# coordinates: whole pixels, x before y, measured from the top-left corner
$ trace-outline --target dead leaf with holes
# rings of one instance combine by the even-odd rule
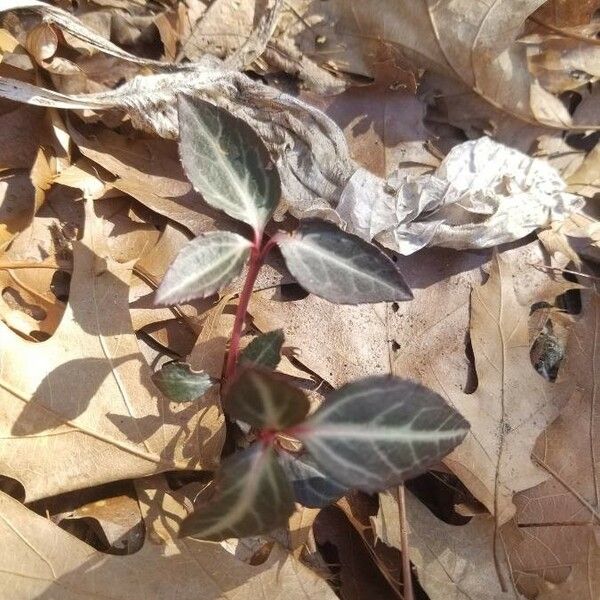
[[[564,368],[576,382],[576,392],[558,417],[538,439],[534,452],[536,458],[550,476],[548,480],[515,496],[517,511],[517,521],[523,536],[507,545],[517,583],[522,590],[531,594],[539,593],[539,582],[544,579],[553,584],[559,584],[581,567],[585,567],[588,560],[588,533],[600,538],[600,418],[597,406],[600,400],[596,386],[600,370],[600,353],[597,349],[600,343],[600,296],[586,291],[583,310],[571,332]]]
[[[504,257],[496,256],[491,261],[489,280],[484,284],[474,288],[471,297],[470,333],[478,382],[476,390],[472,394],[463,393],[465,370],[464,338],[454,341],[462,346],[462,352],[451,345],[435,352],[431,346],[420,360],[418,344],[414,357],[407,347],[398,359],[393,368],[397,374],[406,376],[417,375],[423,383],[438,391],[467,418],[471,425],[471,430],[464,442],[444,460],[478,500],[497,516],[499,524],[506,522],[514,515],[513,494],[542,482],[549,476],[531,461],[530,455],[537,438],[554,419],[571,394],[572,387],[567,378],[563,382],[549,383],[534,371],[529,354],[528,317],[532,301],[524,305],[518,301],[509,264]],[[561,285],[552,284],[550,288],[556,296]],[[542,286],[537,300],[545,299]],[[528,267],[530,276],[535,274],[535,269]],[[462,311],[465,304],[459,304],[457,308]],[[441,329],[443,319],[435,326]],[[447,315],[453,311],[443,309]],[[551,278],[543,276],[551,284]]]
[[[0,531],[5,549],[0,560],[0,584],[17,597],[47,599],[67,596],[73,599],[83,599],[98,594],[118,600],[128,600],[132,598],[159,597],[168,600],[197,600],[199,592],[204,600],[229,598],[270,597],[291,600],[334,600],[336,596],[325,581],[302,564],[280,546],[275,545],[266,561],[256,566],[246,565],[219,545],[190,538],[177,539],[178,526],[187,513],[181,502],[177,501],[161,477],[138,481],[137,488],[141,511],[146,525],[146,541],[141,550],[127,557],[103,554],[65,532],[46,519],[34,513],[7,495],[0,493]]]
[[[0,473],[21,481],[29,500],[97,484],[178,468],[214,468],[220,454],[224,433],[222,412],[216,403],[171,406],[150,380],[151,372],[142,357],[132,330],[128,307],[128,291],[133,261],[119,263],[111,256],[100,222],[88,203],[83,241],[73,244],[74,265],[68,306],[57,330],[49,340],[37,344],[21,339],[4,325],[0,326],[0,392],[3,409],[0,425],[3,442],[0,451]]]

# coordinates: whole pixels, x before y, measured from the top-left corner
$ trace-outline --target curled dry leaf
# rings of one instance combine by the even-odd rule
[[[70,109],[85,108],[96,110],[121,108],[127,111],[136,127],[175,139],[179,131],[175,97],[183,94],[202,100],[210,100],[248,123],[259,135],[273,157],[281,178],[282,190],[290,211],[295,216],[319,216],[341,223],[340,217],[334,210],[343,194],[354,196],[359,193],[376,198],[384,205],[396,206],[397,194],[391,191],[385,181],[364,171],[359,171],[359,181],[349,181],[357,167],[351,159],[342,131],[325,114],[298,99],[251,80],[242,74],[226,70],[217,62],[207,59],[189,66],[162,65],[158,74],[136,77],[115,90],[96,94],[66,95],[5,78],[0,78],[0,95],[23,102]],[[433,240],[431,234],[423,240],[423,226],[417,222],[411,234],[416,241],[420,236],[418,248]],[[517,229],[503,234],[499,232],[496,244],[517,239],[524,233]],[[543,220],[524,218],[525,222],[535,221],[526,231],[547,224],[547,216],[544,211]],[[487,28],[489,15],[482,9],[473,12],[476,23],[481,18]],[[514,29],[521,11],[508,12],[509,26]],[[424,3],[415,14],[428,19]],[[460,247],[481,246],[470,239]],[[402,204],[400,211],[414,212],[414,206],[407,207]],[[60,19],[75,19],[66,13]],[[157,68],[155,63],[147,60],[147,65]],[[267,121],[263,117],[265,112],[271,116]],[[493,27],[489,35],[498,33]],[[480,45],[485,37],[476,39]],[[503,54],[497,59],[502,64]],[[111,46],[104,51],[113,52]],[[485,43],[479,50],[486,50]]]
[[[451,3],[442,3],[431,0],[416,3],[409,0],[375,0],[359,7],[350,0],[336,0],[332,2],[310,4],[302,17],[310,22],[320,17],[321,23],[314,24],[311,32],[322,36],[327,42],[320,48],[304,47],[317,60],[321,50],[323,58],[344,65],[346,45],[364,39],[365,53],[372,51],[369,35],[375,32],[387,42],[399,45],[405,54],[417,64],[456,79],[494,106],[522,120],[563,129],[571,125],[570,115],[560,100],[538,85],[528,69],[526,47],[518,42],[528,16],[543,4],[545,0],[506,0],[489,4],[474,4],[467,0]],[[590,128],[599,123],[589,123]]]

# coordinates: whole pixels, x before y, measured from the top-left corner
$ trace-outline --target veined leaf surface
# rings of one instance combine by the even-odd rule
[[[208,389],[218,382],[203,371],[193,371],[189,364],[181,362],[175,361],[163,365],[161,369],[153,374],[152,379],[156,386],[171,400],[177,402],[187,402],[195,400],[204,395]]]
[[[388,488],[422,472],[445,456],[462,441],[469,429],[467,421],[435,392],[414,382],[393,377],[366,377],[366,379],[346,385],[330,394],[325,402],[294,434],[301,440],[319,468],[327,475],[346,486],[372,492]]]
[[[412,294],[403,277],[393,262],[374,246],[354,235],[344,232],[333,225],[316,219],[311,219],[303,222],[293,235],[282,238],[279,245],[287,266],[302,287],[318,296],[339,304],[353,304],[408,300],[412,299]]]
[[[254,338],[242,352],[240,358],[240,363],[253,363],[257,365],[275,369],[279,363],[281,358],[281,351],[284,341],[284,337],[283,330],[278,329],[276,330],[264,333]]]
[[[323,508],[330,505],[348,492],[350,488],[337,482],[322,472],[309,454],[293,455],[283,451],[278,457],[288,479],[291,482],[296,502],[310,508]]]
[[[206,297],[218,291],[240,273],[251,249],[251,244],[249,240],[235,233],[223,231],[217,231],[201,235],[190,242],[183,248],[167,271],[161,284],[156,293],[156,303],[161,304],[172,304],[198,298]]]
[[[196,190],[201,193],[207,203],[234,218],[250,225],[256,230],[262,230],[276,207],[281,195],[279,176],[262,141],[250,126],[227,111],[200,99],[181,96],[179,100],[180,152],[186,174]]]
[[[216,479],[217,490],[210,503],[185,519],[182,524],[180,534],[184,536],[194,536],[202,539],[218,541],[229,538],[241,538],[265,533],[284,525],[294,510],[294,501],[291,487],[273,449],[255,444],[249,448],[232,456],[222,463]]]
[[[261,369],[247,367],[241,369],[238,375],[229,388],[223,403],[224,410],[231,417],[245,422],[254,427],[281,430],[301,422],[309,411],[309,402],[303,391],[291,385],[275,374]]]

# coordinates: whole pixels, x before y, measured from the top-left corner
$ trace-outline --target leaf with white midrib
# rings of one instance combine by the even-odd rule
[[[217,541],[234,537],[239,538],[262,534],[284,525],[294,509],[294,502],[291,487],[282,468],[277,461],[274,449],[255,444],[249,448],[233,455],[222,463],[217,476],[215,494],[209,504],[200,508],[184,520],[181,527],[180,536],[193,536],[203,539]]]
[[[291,385],[280,375],[255,366],[247,366],[239,369],[237,376],[228,388],[223,403],[223,409],[232,419],[241,420],[255,428],[281,430],[301,422],[309,411],[309,401],[303,391]]]
[[[208,204],[223,211],[232,217],[250,225],[256,230],[261,230],[272,214],[280,198],[280,183],[278,174],[261,139],[246,122],[235,117],[224,109],[197,98],[179,96],[180,152],[186,175]]]
[[[303,441],[308,452],[320,469],[340,484],[370,492],[385,489],[423,472],[446,455],[463,440],[470,427],[462,416],[446,403],[442,397],[417,383],[392,377],[372,377],[344,386],[330,395],[320,409],[298,428],[296,435]]]
[[[240,355],[240,363],[253,363],[257,365],[275,369],[279,363],[281,358],[281,351],[284,340],[284,336],[282,328],[261,334],[252,340]]]
[[[152,379],[155,384],[163,394],[171,400],[177,402],[189,402],[197,399],[203,396],[217,381],[212,378],[204,371],[193,371],[188,363],[174,361],[164,364],[160,370],[153,374]]]
[[[333,225],[316,219],[310,219],[303,222],[292,236],[282,237],[278,243],[288,268],[300,285],[310,292],[332,302],[344,304],[373,303],[387,301],[399,301],[412,299],[412,293],[395,264],[376,247],[356,236],[342,231]]]
[[[251,242],[245,238],[235,233],[224,231],[216,231],[201,235],[185,245],[167,271],[156,293],[156,303],[161,304],[171,304],[209,296],[221,289],[240,273],[246,261],[251,249]]]

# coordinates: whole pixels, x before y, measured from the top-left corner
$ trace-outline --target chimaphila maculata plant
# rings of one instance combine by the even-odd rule
[[[276,372],[284,339],[281,330],[257,336],[240,355],[240,340],[255,280],[268,252],[277,245],[290,272],[304,289],[331,302],[351,304],[409,300],[413,295],[393,262],[373,245],[324,221],[304,220],[292,235],[281,232],[265,240],[265,229],[280,199],[280,179],[264,145],[249,125],[210,103],[187,97],[179,97],[180,154],[188,178],[207,203],[253,228],[251,239],[229,231],[206,232],[187,244],[169,268],[155,296],[158,304],[172,304],[209,296],[223,288],[249,263],[246,278],[239,299],[221,384],[223,410],[229,417],[250,427],[257,440],[248,448],[225,458],[217,474],[213,499],[183,521],[181,534],[213,540],[257,535],[286,524],[296,502],[315,507],[326,506],[353,488],[371,492],[386,489],[426,470],[460,443],[468,431],[468,423],[437,394],[419,384],[394,377],[377,376],[351,383],[331,393],[318,410],[308,417],[309,403],[305,393]],[[172,399],[184,402],[199,399],[215,382],[207,374],[192,372],[187,364],[173,362],[154,375],[156,384]]]

